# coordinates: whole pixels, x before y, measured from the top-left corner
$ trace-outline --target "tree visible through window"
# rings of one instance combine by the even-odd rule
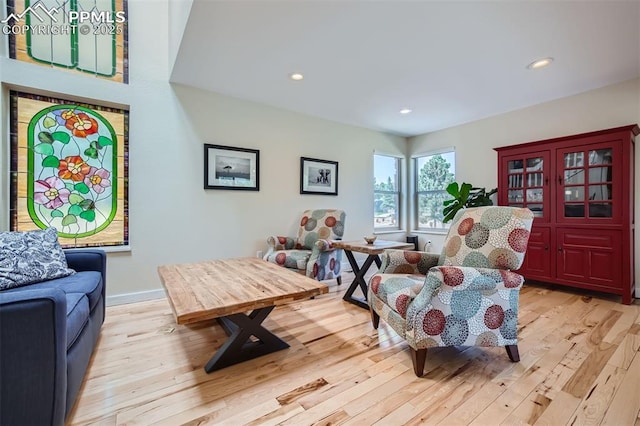
[[[415,158],[416,182],[416,205],[417,209],[416,214],[419,229],[446,229],[449,225],[442,222],[444,218],[443,212],[443,202],[451,197],[446,193],[446,188],[450,183],[455,181],[455,151],[423,156]]]
[[[399,163],[399,159],[394,157],[382,155],[374,155],[374,228],[399,228]]]

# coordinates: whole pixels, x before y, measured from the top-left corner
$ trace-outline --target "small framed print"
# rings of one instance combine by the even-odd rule
[[[338,195],[338,162],[332,161],[301,157],[300,168],[300,194]]]
[[[204,189],[244,190],[255,191],[259,191],[259,150],[241,148],[208,144],[204,144]]]

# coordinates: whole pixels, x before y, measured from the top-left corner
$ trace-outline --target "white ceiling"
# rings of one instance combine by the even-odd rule
[[[640,76],[640,1],[502,1],[498,2],[416,1],[218,1],[194,0],[170,81],[335,121],[406,136],[421,134],[582,92]],[[537,70],[526,70],[527,63],[546,56],[556,58],[551,66]],[[294,82],[287,77],[293,70],[304,73],[304,81]],[[407,107],[414,110],[411,114],[401,115],[398,110]]]

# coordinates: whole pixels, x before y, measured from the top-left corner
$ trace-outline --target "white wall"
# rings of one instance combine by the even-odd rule
[[[169,8],[166,0],[137,0],[129,2],[129,43],[130,85],[125,85],[0,57],[1,77],[3,83],[2,118],[7,116],[6,92],[10,87],[130,108],[129,144],[130,150],[129,188],[130,252],[108,253],[108,295],[112,296],[161,289],[156,267],[161,264],[255,255],[257,250],[266,250],[266,238],[273,234],[294,236],[298,219],[303,209],[324,207],[344,209],[347,213],[345,238],[358,239],[373,232],[373,149],[403,156],[407,153],[404,138],[331,122],[185,87],[172,87],[168,82],[170,63],[170,45],[166,29],[169,24]],[[203,143],[260,149],[260,192],[203,190]],[[299,195],[299,162],[301,156],[339,161],[339,196]],[[8,229],[8,182],[0,186],[0,229]],[[6,177],[8,164],[8,135],[3,130],[0,151],[0,174]]]
[[[130,109],[130,154],[129,199],[131,252],[109,253],[108,292],[110,296],[161,289],[155,268],[160,264],[239,256],[254,256],[257,250],[265,250],[265,238],[272,234],[293,234],[298,215],[306,208],[335,207],[347,210],[346,239],[358,239],[373,232],[372,151],[401,156],[454,145],[457,153],[457,178],[487,187],[496,186],[497,176],[494,147],[584,132],[640,122],[640,80],[628,82],[410,139],[408,148],[404,138],[331,122],[181,86],[172,87],[168,82],[175,40],[164,29],[172,26],[168,0],[137,0],[129,2],[129,45],[130,85],[125,85],[0,57],[0,79],[3,85],[0,108],[0,229],[8,229],[8,177],[7,93],[10,87]],[[259,192],[203,190],[203,142],[260,149],[261,187]],[[299,194],[299,160],[301,156],[339,161],[339,193],[337,197]],[[421,246],[430,238],[437,252],[441,247],[441,236],[422,234]],[[403,240],[405,234],[399,233],[384,238]],[[640,173],[636,173],[636,187],[640,189]]]
[[[497,154],[492,148],[528,142],[634,124],[640,124],[640,78],[504,114],[419,136],[409,138],[409,150],[411,154],[452,146],[456,148],[456,181],[465,181],[481,187],[493,188],[497,186]],[[640,295],[640,257],[637,252],[640,245],[640,232],[636,232],[636,296]],[[422,244],[428,239],[432,240],[435,251],[441,251],[443,239],[443,235],[423,234],[420,239]],[[640,196],[636,195],[635,223],[640,223]],[[636,169],[640,171],[640,141],[636,145]],[[636,172],[636,194],[640,185],[640,173]]]
[[[182,41],[183,34],[186,27],[193,3],[193,0],[168,0],[169,25],[168,29],[169,55],[169,62],[170,66],[169,73],[170,74]]]

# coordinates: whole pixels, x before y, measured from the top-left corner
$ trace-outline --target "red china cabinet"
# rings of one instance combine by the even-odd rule
[[[633,125],[594,132],[496,148],[498,155],[498,205],[527,206],[534,214],[535,218],[523,267],[519,270],[527,279],[554,283],[620,295],[624,304],[632,303],[635,289],[634,272],[634,139],[640,130],[637,125]]]

